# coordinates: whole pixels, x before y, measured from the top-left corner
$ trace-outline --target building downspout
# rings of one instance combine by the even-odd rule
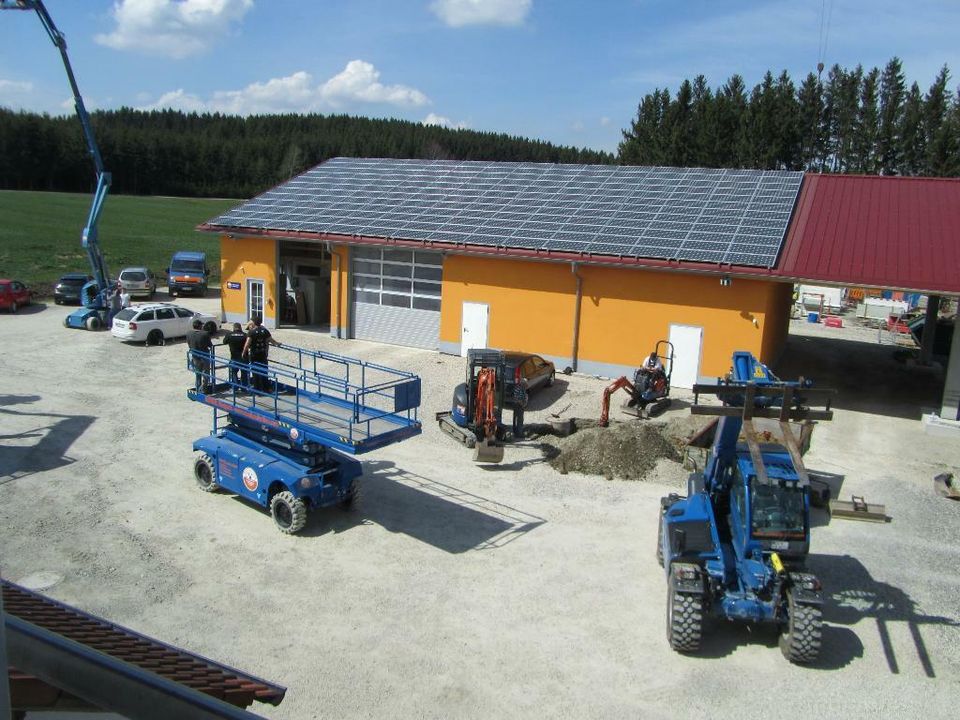
[[[575,373],[578,369],[578,357],[579,335],[581,312],[582,288],[583,278],[578,272],[578,263],[574,262],[570,264],[572,273],[576,279],[576,289],[572,339],[571,360],[571,368]]]
[[[342,270],[340,254],[333,252],[331,242],[327,241],[326,246],[328,253],[332,258],[336,258],[337,285],[335,317],[336,317],[336,331],[335,338],[341,339],[341,289],[343,280],[341,270]]]

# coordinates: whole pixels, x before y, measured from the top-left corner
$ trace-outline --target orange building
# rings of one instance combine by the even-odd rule
[[[793,284],[771,275],[793,211],[803,174],[787,172],[340,158],[326,162],[198,228],[221,235],[221,268],[224,321],[241,321],[260,311],[268,327],[286,324],[313,327],[339,338],[361,338],[464,355],[469,347],[488,347],[533,352],[581,372],[612,377],[632,371],[661,339],[674,345],[673,385],[689,388],[698,378],[726,374],[733,350],[749,350],[768,363],[776,359],[787,338]]]

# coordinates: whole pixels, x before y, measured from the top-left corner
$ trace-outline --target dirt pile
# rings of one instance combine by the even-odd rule
[[[555,443],[557,452],[548,462],[561,473],[574,472],[604,476],[608,479],[643,480],[664,459],[679,463],[681,459],[681,453],[674,440],[665,433],[667,426],[661,423],[637,422],[612,423],[608,428],[595,427],[579,428],[576,433]]]

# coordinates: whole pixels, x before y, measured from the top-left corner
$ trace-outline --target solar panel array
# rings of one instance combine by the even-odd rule
[[[801,172],[558,164],[334,158],[210,221],[208,225],[225,228],[324,233],[498,247],[769,267],[775,264],[801,183]]]

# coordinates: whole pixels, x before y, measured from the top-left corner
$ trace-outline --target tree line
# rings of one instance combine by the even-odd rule
[[[619,145],[618,161],[627,164],[800,170],[820,172],[946,177],[960,175],[960,90],[955,94],[949,88],[950,74],[945,64],[924,94],[916,81],[907,87],[900,58],[892,58],[882,71],[875,67],[866,71],[859,65],[851,71],[834,64],[824,79],[810,72],[797,88],[786,71],[775,78],[770,72],[748,93],[743,78],[736,74],[720,87],[712,91],[703,75],[683,82],[674,96],[669,89],[655,89],[640,101],[637,114]]]
[[[246,198],[257,194],[325,160],[336,156],[571,163],[610,163],[615,159],[611,154],[501,134],[435,126],[394,119],[376,119],[338,115],[269,115],[244,117],[174,111],[140,111],[124,108],[93,113],[91,120],[104,163],[113,176],[112,192],[124,194]],[[0,108],[0,185],[1,189],[91,192],[95,176],[80,126],[76,116],[55,117]]]

